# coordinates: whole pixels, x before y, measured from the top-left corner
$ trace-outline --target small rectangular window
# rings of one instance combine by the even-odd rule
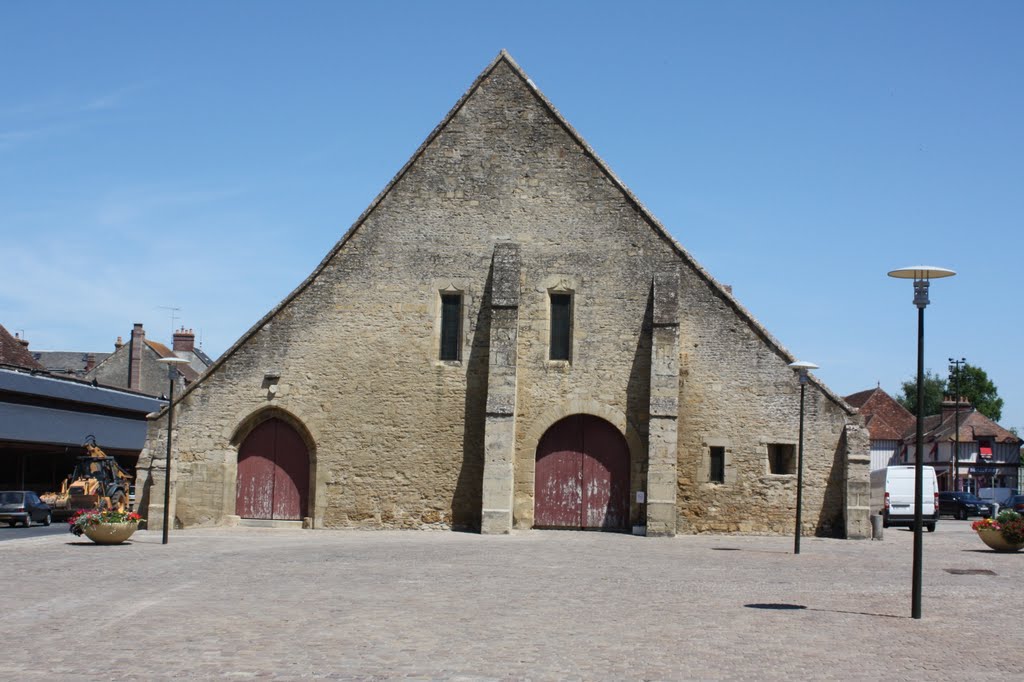
[[[572,315],[572,294],[550,293],[550,341],[549,360],[570,360],[571,349]]]
[[[450,294],[441,294],[440,361],[460,361],[461,342],[461,317],[462,295],[458,293]]]
[[[725,448],[718,446],[710,446],[710,453],[709,481],[715,483],[724,483],[725,479]]]
[[[782,475],[791,474],[795,474],[795,446],[792,444],[768,444],[768,454],[770,473]]]

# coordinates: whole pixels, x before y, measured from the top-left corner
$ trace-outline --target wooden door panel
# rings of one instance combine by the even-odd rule
[[[307,448],[298,433],[289,425],[280,421],[276,429],[275,456],[273,518],[285,520],[299,520],[305,515],[309,481],[309,460]]]
[[[246,438],[239,449],[237,484],[236,489],[236,513],[243,518],[268,519],[273,518],[275,428],[274,419],[258,425]]]
[[[562,420],[550,428],[539,443],[535,473],[535,526],[553,528],[580,528],[582,523],[581,513],[582,509],[582,457],[578,417],[573,416]]]
[[[584,494],[583,503],[584,526],[588,528],[625,529],[628,524],[629,465],[628,448],[618,430],[609,423],[600,419],[590,418],[583,421],[582,435],[584,456],[583,465]]]

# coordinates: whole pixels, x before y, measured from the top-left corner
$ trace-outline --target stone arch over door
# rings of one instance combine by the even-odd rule
[[[305,430],[286,415],[274,410],[259,415],[260,419],[250,422],[248,431],[238,444],[235,478],[235,515],[249,519],[299,520],[312,515],[311,492],[313,488],[312,451]]]
[[[576,414],[564,418],[552,425],[540,439],[536,451],[534,509],[534,527],[616,530],[625,530],[629,527],[630,509],[629,499],[631,471],[629,446],[620,431],[610,422],[590,414]]]

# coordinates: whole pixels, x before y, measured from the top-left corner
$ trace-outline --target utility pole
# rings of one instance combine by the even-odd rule
[[[952,490],[956,491],[960,491],[959,465],[959,449],[960,445],[959,432],[960,383],[960,375],[961,367],[967,364],[964,358],[957,360],[949,358],[950,367],[949,367],[954,383],[954,390],[955,436],[955,441],[952,461],[953,465],[954,477]]]

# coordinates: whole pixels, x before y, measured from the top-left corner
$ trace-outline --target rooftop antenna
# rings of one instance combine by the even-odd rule
[[[158,306],[158,308],[170,311],[171,333],[170,337],[173,339],[174,331],[175,333],[176,320],[180,318],[175,314],[181,310],[181,307],[167,306]]]

